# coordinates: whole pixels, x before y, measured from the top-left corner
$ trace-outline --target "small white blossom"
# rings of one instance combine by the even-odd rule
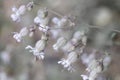
[[[63,17],[58,23],[57,25],[60,27],[64,27],[67,23],[67,21],[68,21],[66,17]]]
[[[21,17],[15,14],[11,14],[11,17],[13,21],[18,22],[22,19],[19,18]]]
[[[89,64],[86,70],[89,72],[89,75],[81,75],[83,79],[84,80],[88,79],[89,80],[95,80],[99,73],[103,71],[103,62],[95,60],[92,60]]]
[[[11,16],[12,20],[16,22],[20,22],[21,18],[21,16],[25,14],[26,10],[26,6],[25,5],[21,5],[18,9],[15,7],[12,8],[12,11],[15,13],[11,14]]]
[[[19,13],[17,14],[21,15],[25,14],[26,10],[26,6],[25,5],[21,5],[16,13]]]
[[[31,47],[29,44],[26,48],[26,49],[30,49],[30,52],[32,52],[34,56],[35,56],[40,59],[44,59],[44,52],[43,52],[46,46],[47,40],[48,39],[47,36],[43,35],[42,34],[41,40],[40,40],[36,42],[35,47]]]
[[[95,52],[97,51],[93,51],[92,53],[88,55],[87,53],[82,54],[81,57],[82,63],[86,65],[87,68],[89,64],[92,60],[96,59],[95,58]]]
[[[47,32],[49,30],[49,26],[47,26],[49,21],[49,18],[47,16],[47,12],[45,10],[41,10],[41,8],[38,12],[38,14],[34,19],[34,23],[38,26],[40,31],[45,32]]]
[[[53,29],[50,30],[51,33],[53,38],[55,39],[59,36],[60,30],[55,30],[57,29],[53,30],[55,29],[51,30]]]
[[[18,32],[14,32],[13,38],[16,39],[17,42],[21,42],[23,40],[23,36],[24,37],[28,34],[28,30],[27,27],[25,27],[21,29],[19,33]]]
[[[76,52],[70,52],[67,57],[67,59],[63,59],[65,58],[61,59],[61,61],[58,61],[58,65],[59,64],[63,65],[64,68],[67,68],[68,71],[73,72],[74,70],[74,69],[71,65],[75,62],[77,61],[77,56],[78,56]]]
[[[21,42],[22,40],[22,38],[20,34],[16,32],[14,32],[13,38],[16,39],[17,42]]]
[[[56,26],[60,28],[65,26],[66,24],[67,26],[68,20],[66,16],[65,16],[60,19],[56,17],[53,18],[52,21]]]
[[[44,52],[39,51],[38,49],[34,48],[29,45],[24,49],[31,49],[30,52],[32,52],[35,57],[37,57],[40,61],[40,59],[44,59]]]
[[[59,24],[57,23],[61,20],[59,18],[55,17],[52,19],[52,22],[55,24]]]
[[[78,41],[80,41],[81,39],[82,43],[82,44],[86,45],[87,41],[87,38],[84,31],[77,31],[76,33],[75,31],[73,38],[77,40]]]

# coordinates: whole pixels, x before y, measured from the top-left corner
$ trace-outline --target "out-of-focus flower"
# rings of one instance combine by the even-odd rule
[[[64,58],[62,59],[60,60],[62,61],[58,61],[58,65],[59,64],[63,65],[64,68],[67,68],[68,71],[73,72],[74,70],[74,68],[72,66],[73,63],[77,61],[77,57],[78,57],[77,53],[73,51],[74,52],[70,52],[65,60]]]
[[[12,8],[12,11],[15,13],[11,14],[11,16],[12,20],[16,22],[19,22],[21,19],[21,17],[24,13],[25,15],[26,10],[26,6],[25,5],[21,5],[18,9],[15,7]]]
[[[11,58],[10,53],[9,51],[5,51],[1,52],[1,55],[0,56],[3,62],[5,63],[9,63]]]
[[[91,54],[88,55],[87,53],[82,54],[81,57],[82,63],[86,65],[86,68],[88,66],[91,61],[95,59],[95,55],[96,51],[95,49]]]
[[[3,71],[0,71],[0,80],[8,80],[7,73]]]
[[[29,32],[27,27],[25,27],[21,29],[19,33],[18,32],[14,32],[13,38],[16,39],[17,42],[21,42],[23,39],[28,33]]]
[[[36,42],[35,47],[31,47],[29,44],[26,48],[26,49],[30,49],[30,52],[32,52],[34,56],[35,56],[39,59],[44,59],[44,52],[43,52],[46,46],[47,41],[48,37],[46,35],[42,35],[41,39],[40,40]]]
[[[89,64],[86,70],[87,72],[88,70],[89,75],[82,75],[80,76],[84,79],[82,80],[95,80],[99,73],[101,73],[103,71],[104,65],[103,67],[103,62],[102,61],[92,60]]]
[[[49,12],[45,9],[40,9],[39,11],[38,9],[38,14],[37,15],[34,19],[34,23],[38,26],[40,31],[45,32],[47,32],[49,30],[48,21],[49,23],[49,18],[47,17],[48,13]]]
[[[84,32],[85,31],[80,31],[82,32],[78,31],[76,32],[75,32],[72,39],[66,43],[66,44],[63,48],[62,47],[63,51],[67,52],[71,52],[71,51],[75,50],[75,49],[78,45],[82,44],[83,46],[81,46],[80,50],[81,48],[81,52],[83,52],[84,47],[85,46],[87,42],[87,38]]]
[[[62,47],[62,50],[65,52],[70,52],[74,50],[75,50],[75,46],[70,43],[72,42],[68,42],[65,46]]]

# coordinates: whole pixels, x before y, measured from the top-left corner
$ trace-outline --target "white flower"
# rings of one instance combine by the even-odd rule
[[[34,56],[38,58],[39,59],[44,59],[44,52],[39,51],[38,49],[34,48],[29,45],[24,49],[31,49],[30,52],[32,52]]]
[[[66,16],[65,16],[60,19],[56,17],[53,18],[52,21],[56,26],[60,28],[65,26],[66,24],[67,26],[68,20]]]
[[[64,45],[65,45],[66,41],[66,39],[62,37],[61,36],[53,46],[53,47],[54,50],[58,50],[60,48]]]
[[[34,23],[38,25],[36,26],[38,26],[40,31],[45,32],[47,32],[49,30],[49,26],[47,26],[49,21],[50,20],[46,17],[47,18],[41,18],[37,16],[37,17],[34,18]]]
[[[88,64],[89,65],[91,61],[95,59],[95,51],[92,52],[92,53],[88,55],[87,53],[82,54],[81,57],[82,63],[86,65],[88,68]]]
[[[16,13],[20,14],[21,15],[25,14],[26,10],[26,6],[25,5],[21,5]]]
[[[103,63],[101,61],[93,60],[92,60],[88,66],[86,70],[88,71],[89,75],[87,76],[88,75],[84,75],[82,76],[83,80],[85,80],[86,77],[88,80],[95,80],[99,73],[103,71]]]
[[[54,30],[51,29],[50,31],[52,35],[52,36],[55,40],[59,35],[60,31],[55,29],[56,30],[52,29]]]
[[[52,19],[52,22],[55,24],[59,24],[57,23],[61,20],[59,18],[55,17]]]
[[[80,41],[81,40],[83,45],[86,45],[87,41],[87,36],[86,36],[84,31],[78,31],[74,33],[73,38],[77,40],[78,41]]]
[[[40,59],[44,59],[44,53],[43,52],[46,46],[47,40],[48,39],[46,35],[42,35],[41,40],[37,41],[35,45],[35,47],[31,47],[29,44],[25,49],[30,49],[30,52],[32,52],[34,56],[35,56]]]
[[[25,27],[21,29],[19,33],[18,32],[14,32],[13,38],[17,40],[17,42],[21,42],[23,40],[23,36],[24,37],[28,34],[28,30],[27,27]]]
[[[63,65],[64,68],[68,68],[66,69],[71,72],[75,71],[73,67],[71,65],[75,62],[77,61],[77,56],[78,56],[76,52],[72,52],[68,54],[70,55],[67,56],[67,59],[63,59],[65,58],[61,59],[61,61],[58,61],[58,65],[59,64]]]
[[[0,56],[3,62],[5,63],[9,63],[11,58],[10,55],[11,54],[7,51],[4,51],[0,53],[1,55]]]
[[[11,8],[13,9],[11,10],[15,13],[11,14],[11,16],[12,20],[16,22],[20,22],[21,18],[22,15],[26,12],[26,8],[25,5],[21,5],[18,10],[16,7]]]
[[[11,14],[11,17],[13,21],[18,22],[20,21],[20,16],[18,16],[15,14]]]
[[[39,26],[43,26],[43,27],[48,25],[49,19],[50,18],[43,18],[45,19],[39,18],[40,20],[39,24],[41,25]]]
[[[16,32],[14,32],[13,38],[16,39],[17,42],[21,42],[22,40],[22,38],[20,34]]]
[[[66,17],[62,17],[64,18],[60,18],[62,19],[57,23],[58,27],[63,27],[67,24],[67,20],[68,21]]]

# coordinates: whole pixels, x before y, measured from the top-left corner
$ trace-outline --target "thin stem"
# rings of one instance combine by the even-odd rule
[[[102,28],[98,28],[98,26],[90,26],[87,28],[93,28],[100,29],[104,29]],[[120,33],[120,31],[115,29],[111,29],[111,31],[117,32]]]

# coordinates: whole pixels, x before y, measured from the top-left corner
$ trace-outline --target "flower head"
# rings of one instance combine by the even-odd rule
[[[28,30],[27,27],[25,27],[21,29],[19,33],[17,32],[13,32],[14,35],[13,36],[14,40],[15,38],[17,42],[21,42],[26,35],[28,34]]]
[[[63,65],[64,68],[67,68],[68,71],[73,72],[74,70],[74,68],[72,66],[73,63],[77,61],[77,56],[78,56],[76,52],[70,52],[67,57],[67,59],[63,59],[65,58],[61,59],[61,61],[58,61],[58,65],[59,64]]]

